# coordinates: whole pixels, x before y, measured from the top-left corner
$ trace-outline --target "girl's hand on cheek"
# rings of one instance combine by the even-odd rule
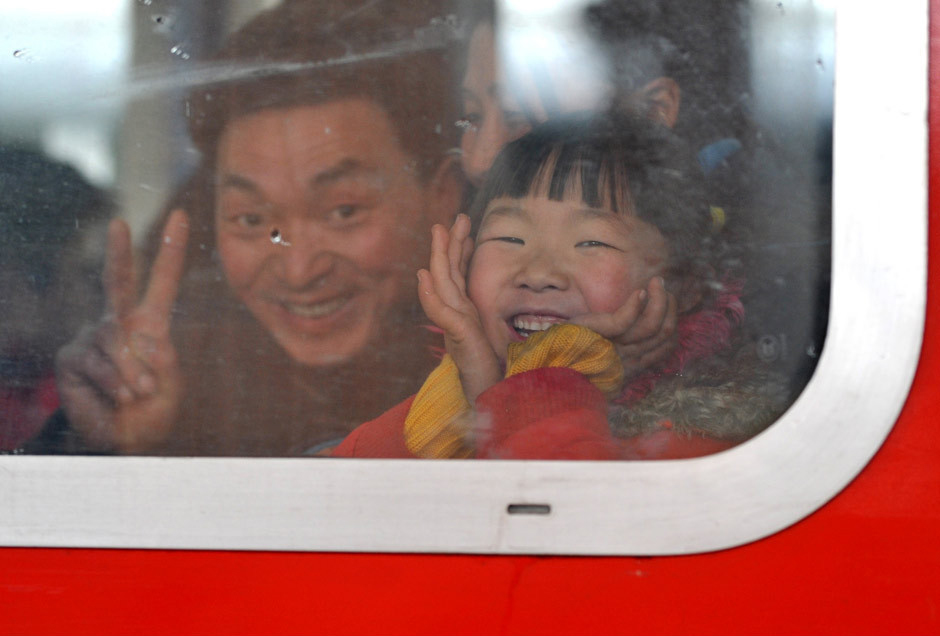
[[[432,244],[429,270],[421,269],[418,273],[418,289],[420,302],[429,319],[445,332],[445,346],[460,371],[460,376],[466,398],[472,404],[478,395],[502,379],[498,357],[487,339],[476,308],[466,294],[466,278],[468,265],[473,249],[473,240],[469,237],[470,219],[464,215],[459,215],[450,231],[439,225],[432,227]]]
[[[663,278],[657,276],[650,281],[646,289],[636,291],[619,310],[612,313],[599,313],[583,315],[573,319],[572,323],[590,328],[614,343],[623,363],[626,379],[665,361],[678,345],[677,325],[678,317],[678,304],[674,295],[665,290]]]

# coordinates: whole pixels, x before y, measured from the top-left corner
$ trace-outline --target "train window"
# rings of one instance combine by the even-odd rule
[[[919,354],[926,295],[926,0],[883,8],[820,0],[560,0],[556,2],[224,0],[196,5],[176,0],[33,0],[0,7],[0,92],[0,358],[0,545],[659,555],[719,550],[764,537],[811,514],[854,478],[880,446],[904,402]]]

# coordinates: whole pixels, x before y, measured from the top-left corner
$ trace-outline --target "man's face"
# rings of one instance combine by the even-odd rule
[[[427,263],[431,218],[444,220],[455,211],[438,209],[430,190],[417,180],[414,159],[405,153],[384,110],[366,99],[346,99],[320,104],[266,110],[232,120],[223,133],[217,155],[217,200],[215,218],[218,246],[225,273],[234,292],[291,357],[304,364],[318,366],[340,363],[364,351],[399,316],[395,309],[415,302],[417,268]]]

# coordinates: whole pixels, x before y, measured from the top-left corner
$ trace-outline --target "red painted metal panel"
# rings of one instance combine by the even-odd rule
[[[663,558],[603,558],[231,553],[95,550],[0,549],[0,634],[322,633],[457,633],[818,634],[823,633],[940,634],[940,395],[934,387],[940,364],[940,258],[929,262],[928,310],[924,349],[915,383],[899,422],[871,464],[846,490],[813,516],[772,537],[739,548],[705,555]],[[940,143],[931,146],[931,255],[940,247]],[[931,68],[940,60],[940,0],[932,1]],[[940,82],[931,85],[931,130],[940,132]]]

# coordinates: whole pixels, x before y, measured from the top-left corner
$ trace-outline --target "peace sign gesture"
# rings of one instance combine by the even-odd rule
[[[182,276],[189,221],[183,211],[175,210],[164,227],[163,238],[143,298],[138,302],[137,281],[129,228],[123,220],[114,220],[109,227],[107,257],[103,279],[107,300],[106,313],[96,325],[87,327],[70,343],[60,350],[56,363],[57,382],[64,409],[72,427],[83,435],[86,445],[95,449],[131,453],[140,452],[165,438],[173,425],[181,396],[181,383],[176,351],[170,339],[171,312]]]

